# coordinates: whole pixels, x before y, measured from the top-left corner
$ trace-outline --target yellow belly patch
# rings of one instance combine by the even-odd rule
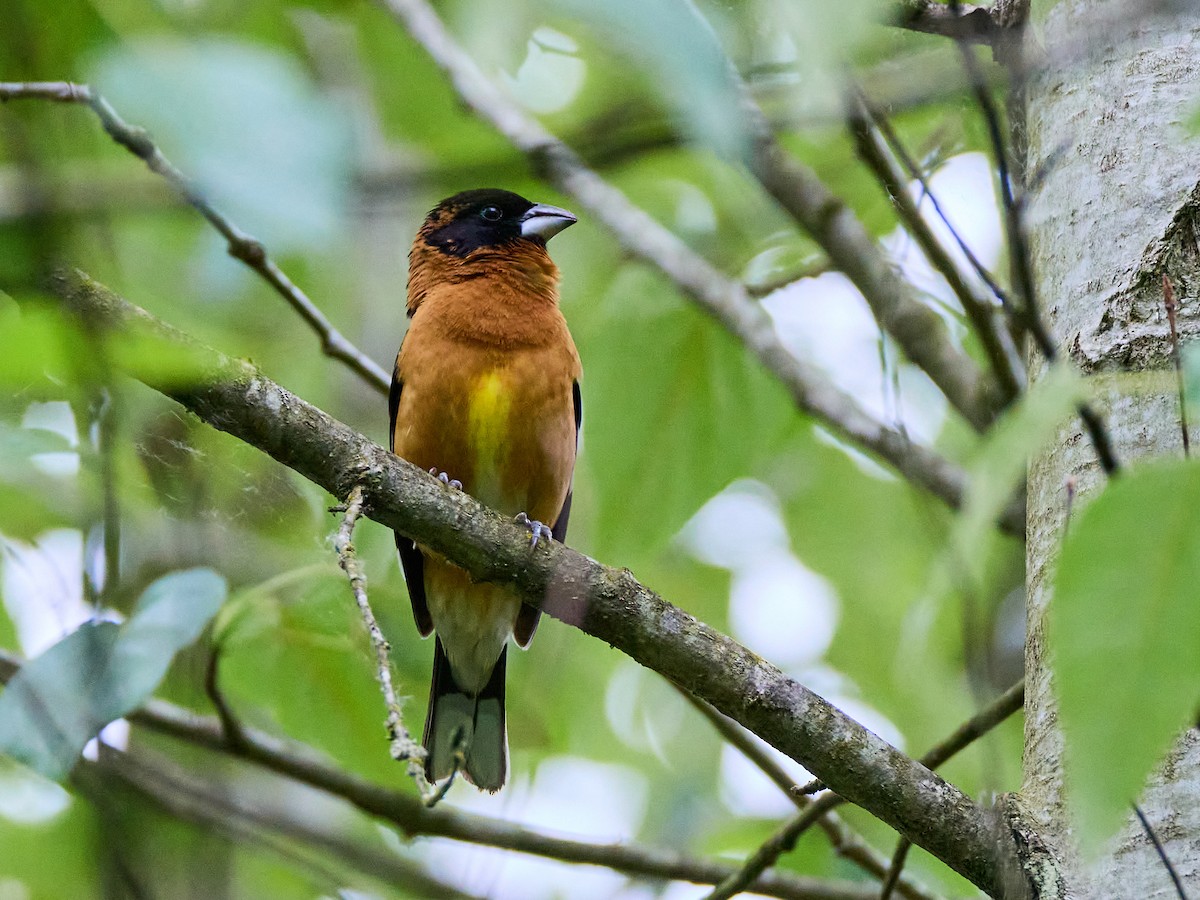
[[[497,487],[498,468],[510,438],[508,426],[511,400],[499,371],[492,371],[478,378],[472,388],[470,397],[468,418],[470,433],[470,445],[476,457],[476,470],[477,490],[484,485]]]

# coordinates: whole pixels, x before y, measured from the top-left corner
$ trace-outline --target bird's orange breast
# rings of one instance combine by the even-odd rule
[[[538,341],[503,346],[465,334],[456,326],[462,314],[462,298],[449,310],[430,297],[414,317],[396,365],[404,386],[396,418],[394,452],[423,468],[436,468],[463,482],[463,489],[480,501],[510,515],[523,511],[533,518],[553,525],[569,489],[575,460],[576,440],[572,387],[579,374],[578,357],[561,315],[552,305],[533,313],[544,322]]]

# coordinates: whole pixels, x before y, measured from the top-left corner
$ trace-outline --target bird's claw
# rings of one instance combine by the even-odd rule
[[[456,490],[462,490],[462,482],[456,479],[451,479],[446,472],[439,471],[436,467],[431,467],[428,472],[444,484]]]
[[[531,548],[537,548],[540,539],[544,538],[548,542],[553,539],[552,529],[539,521],[530,519],[525,512],[519,512],[515,518],[516,522],[525,526],[531,532],[531,537],[530,544]]]

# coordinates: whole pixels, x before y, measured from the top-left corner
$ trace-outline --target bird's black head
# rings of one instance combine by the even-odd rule
[[[576,221],[576,217],[565,209],[534,203],[512,192],[496,189],[478,189],[459,193],[443,201],[430,212],[421,230],[421,235],[427,244],[447,254],[462,257],[482,248],[505,245],[518,240],[529,240],[541,244]]]

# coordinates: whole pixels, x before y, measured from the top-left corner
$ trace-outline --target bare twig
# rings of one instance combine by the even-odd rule
[[[1172,352],[1176,377],[1180,417],[1182,443],[1185,458],[1190,457],[1190,442],[1187,412],[1187,398],[1177,326],[1177,313],[1178,307],[1172,283],[1169,277],[1163,274],[1163,285],[1164,305],[1168,319],[1172,348]]]
[[[787,822],[773,835],[743,864],[742,868],[717,886],[706,896],[704,900],[726,900],[748,889],[755,879],[761,877],[784,854],[791,851],[802,834],[822,819],[825,814],[844,802],[837,794],[829,793],[818,798],[803,811]]]
[[[103,97],[87,85],[68,82],[40,82],[16,83],[0,82],[0,102],[18,99],[39,99],[87,106],[98,117],[104,129],[114,141],[142,160],[149,169],[163,178],[225,238],[229,254],[259,274],[278,294],[284,298],[318,336],[325,354],[342,362],[380,392],[386,394],[391,383],[387,373],[342,335],[302,290],[289,279],[268,254],[262,243],[242,230],[214,207],[198,187],[168,160],[143,128],[127,124]]]
[[[922,763],[932,769],[938,768],[962,750],[1022,709],[1024,704],[1024,681],[1022,680],[1012,686],[985,708],[924,754],[921,758]]]
[[[96,488],[89,492],[94,499],[89,510],[89,525],[85,532],[81,575],[85,602],[97,609],[112,602],[119,587],[121,511],[117,464],[118,404],[108,339],[102,328],[86,325],[88,345],[92,350],[86,359],[73,359],[74,375],[81,390],[72,398],[77,428],[82,467]]]
[[[881,888],[879,900],[889,900],[897,886],[901,881],[902,872],[912,845],[906,837],[901,837],[898,842],[886,877]]]
[[[121,552],[121,529],[122,523],[120,494],[118,488],[118,468],[115,456],[120,422],[117,394],[111,382],[107,359],[103,360],[106,382],[99,389],[93,405],[96,449],[102,497],[101,502],[102,515],[99,523],[103,533],[103,584],[99,595],[107,601],[115,597],[119,588]],[[107,352],[101,341],[97,353],[105,357]]]
[[[786,823],[747,860],[737,875],[720,884],[705,900],[726,900],[747,889],[747,885],[773,865],[781,855],[792,850],[802,834],[819,821],[824,814],[846,801],[834,792],[820,797],[805,810]],[[1023,707],[1024,698],[1024,681],[1018,683],[932,748],[921,759],[921,763],[933,770]]]
[[[906,181],[869,117],[869,113],[860,97],[851,95],[848,99],[848,118],[851,132],[860,157],[868,165],[887,192],[904,226],[913,237],[930,263],[946,280],[973,326],[976,335],[1000,383],[1005,401],[1011,401],[1023,388],[1023,373],[1019,374],[1016,350],[1006,329],[997,320],[997,309],[988,299],[979,297],[946,249],[933,233],[909,193]]]
[[[889,120],[864,98],[864,102],[873,122],[885,139],[892,151],[902,163],[908,175],[920,184],[923,197],[928,198],[935,211],[976,273],[1004,308],[1009,310],[1011,302],[1006,293],[978,258],[950,221],[932,189],[926,174],[909,153]]]
[[[998,169],[998,178],[1015,281],[1022,300],[1021,322],[1028,330],[1047,362],[1052,364],[1058,359],[1058,349],[1040,312],[1032,266],[1032,259],[1023,220],[1023,205],[1015,198],[1007,151],[997,110],[973,50],[961,41],[959,45],[964,66],[986,125]],[[1101,467],[1110,478],[1118,473],[1120,467],[1112,447],[1111,440],[1103,421],[1090,404],[1082,401],[1078,407],[1078,414],[1093,443]],[[959,7],[957,0],[950,0],[951,10],[958,15]]]
[[[827,786],[819,779],[814,779],[803,785],[791,787],[791,793],[797,796],[811,796],[827,789]]]
[[[793,790],[795,785],[792,779],[760,745],[740,726],[707,704],[676,685],[676,689],[709,721],[723,738],[745,756],[782,790],[787,797],[803,812],[816,802]],[[876,852],[836,813],[830,812],[820,818],[817,823],[828,838],[835,853],[859,866],[862,870],[881,880],[889,874],[889,866],[886,860]],[[934,896],[921,886],[905,878],[899,885],[901,895],[912,900],[934,900]]]
[[[219,429],[259,448],[340,498],[361,484],[370,517],[456,563],[478,580],[511,584],[525,601],[607,643],[696,694],[813,772],[843,797],[864,807],[987,891],[996,887],[1006,843],[998,842],[988,813],[955,788],[747,649],[699,621],[638,582],[630,571],[607,567],[554,541],[531,551],[526,530],[462,492],[446,492],[440,482],[270,381],[249,363],[227,358],[187,338],[88,279],[63,273],[50,286],[77,314],[101,318],[110,326],[160,345],[162,352],[186,352],[204,376],[188,386],[132,359],[121,362],[130,372]]]
[[[957,507],[962,495],[961,473],[948,471],[944,460],[868,415],[855,400],[833,386],[817,368],[796,359],[781,343],[767,312],[750,300],[744,287],[715,268],[591,169],[481,73],[473,58],[460,47],[425,0],[378,0],[407,30],[445,74],[469,110],[494,127],[528,158],[533,168],[563,192],[572,196],[612,233],[627,253],[654,266],[733,334],[788,388],[799,408],[822,420],[837,434],[888,462],[915,484]],[[903,331],[924,347],[924,352],[905,345],[909,357],[962,382],[949,391],[970,408],[984,391],[973,363],[955,352],[940,358],[947,346],[944,325],[934,312],[914,302],[884,318]],[[840,242],[839,268],[870,272],[894,289],[898,283],[889,265],[842,204],[835,202],[835,210],[821,206],[812,215],[832,218],[822,235],[832,241],[849,228],[858,237],[851,243]],[[1023,533],[1023,518],[1014,511],[1004,522],[1015,533]],[[973,414],[975,422],[987,421],[987,415]]]
[[[363,512],[364,496],[362,485],[355,485],[351,490],[344,505],[333,509],[344,513],[333,543],[340,566],[346,574],[360,614],[369,636],[376,659],[377,676],[387,711],[386,723],[391,755],[395,760],[407,763],[407,773],[415,782],[426,806],[433,807],[445,796],[454,779],[457,770],[440,786],[432,784],[427,780],[424,767],[426,749],[412,739],[403,722],[402,709],[394,688],[389,645],[379,626],[369,603],[366,586],[366,578],[352,542],[354,529]]]
[[[221,725],[225,739],[230,745],[235,747],[245,742],[244,730],[225,698],[219,683],[219,667],[222,648],[218,644],[210,650],[205,672],[204,684],[205,692],[213,706]]]
[[[1133,804],[1133,808],[1137,817],[1173,883],[1177,896],[1181,900],[1189,900],[1181,880],[1174,866],[1170,860],[1156,833],[1141,808],[1137,804]]]

